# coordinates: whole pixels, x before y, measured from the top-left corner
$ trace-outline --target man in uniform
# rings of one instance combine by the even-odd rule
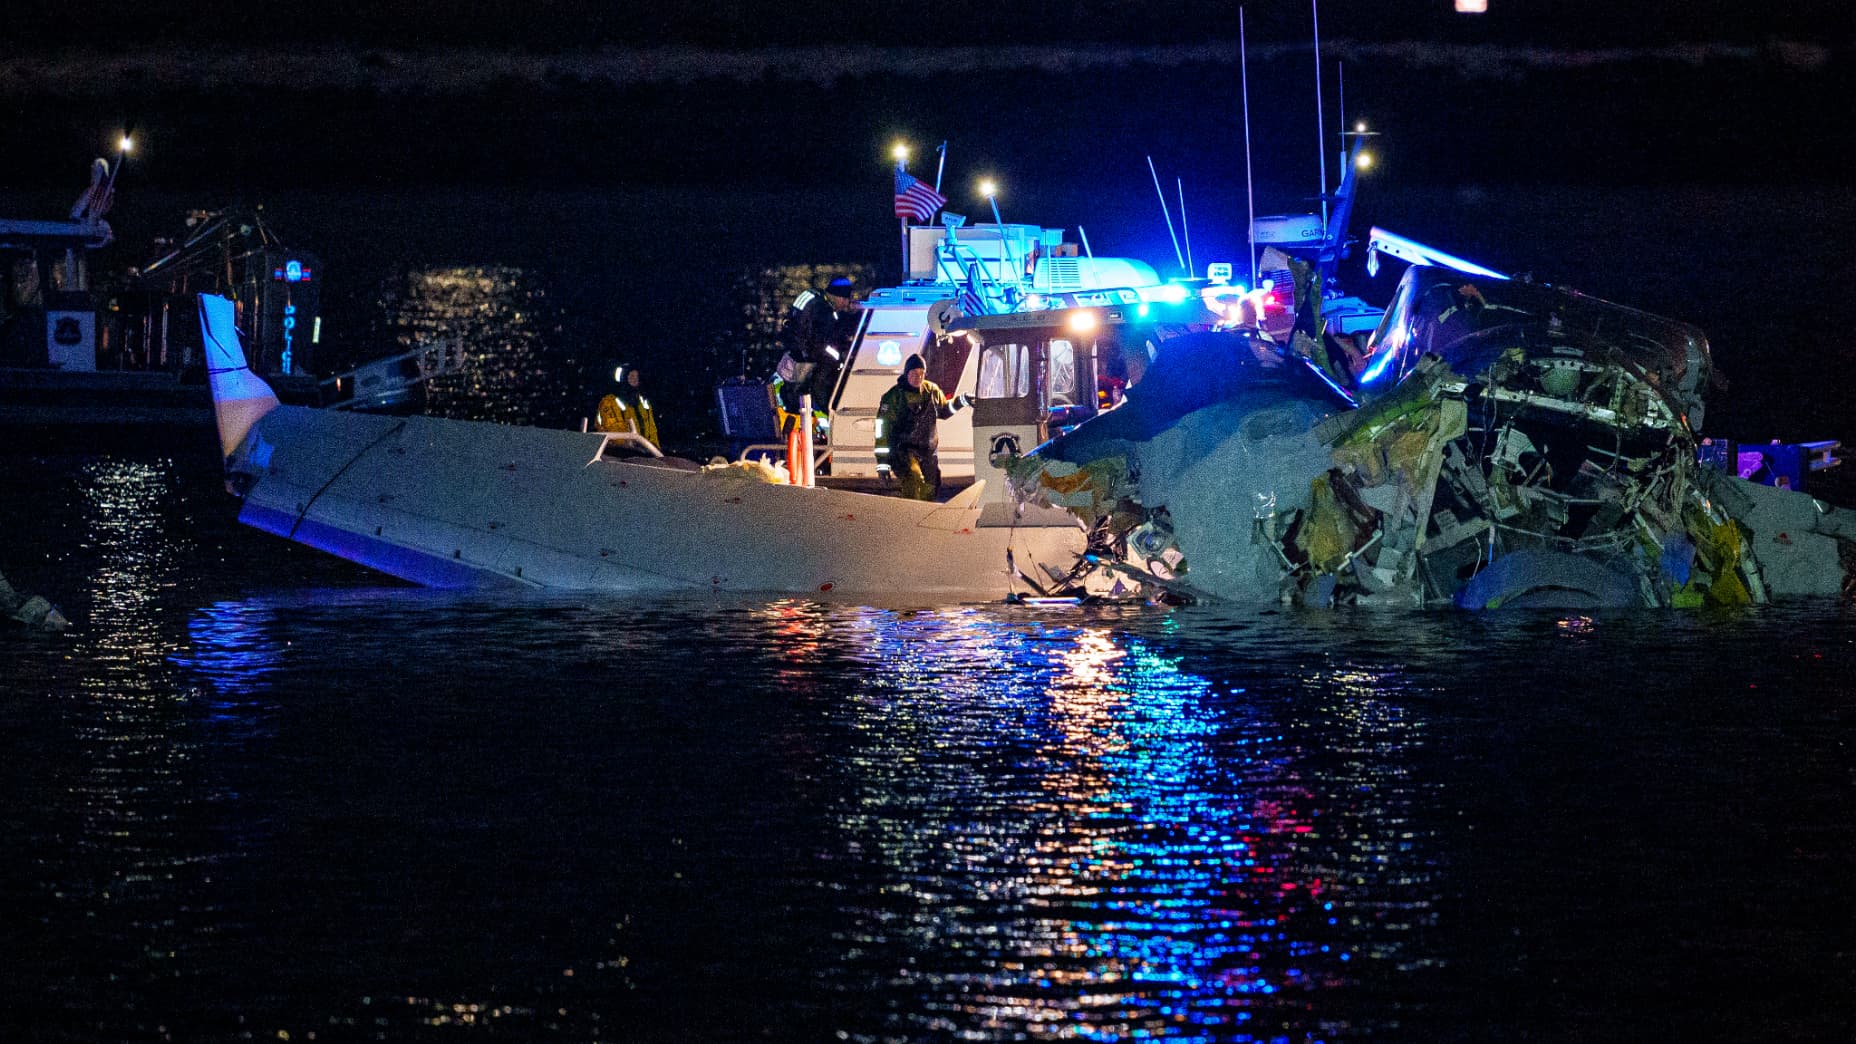
[[[971,403],[964,395],[950,402],[939,387],[926,379],[926,362],[920,354],[913,354],[906,360],[902,374],[881,400],[878,412],[877,450],[880,458],[879,471],[888,468],[898,480],[903,496],[921,500],[935,500],[939,489],[938,446],[938,420],[949,418]]]
[[[802,394],[812,394],[815,408],[824,408],[835,383],[858,321],[854,282],[847,277],[836,277],[820,292],[806,290],[795,298],[781,332],[781,340],[786,352],[780,363],[781,405],[789,412],[798,412]]]

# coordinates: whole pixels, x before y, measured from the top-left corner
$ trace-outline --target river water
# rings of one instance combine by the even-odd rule
[[[0,569],[17,586],[49,595],[74,622],[63,636],[0,629],[0,1040],[1112,1040],[1845,1039],[1856,1014],[1856,619],[1836,603],[1705,613],[1417,615],[1208,607],[1129,609],[450,595],[412,589],[236,525],[207,431],[17,435],[0,456]],[[448,414],[569,424],[598,361],[618,352],[698,375],[667,410],[666,438],[701,435],[706,379],[730,371],[722,346],[746,305],[716,296],[803,256],[829,263],[871,256],[840,237],[764,244],[745,220],[720,241],[733,267],[704,264],[714,242],[559,235],[537,219],[563,203],[449,195],[403,200],[303,197],[276,219],[325,232],[324,269],[360,284],[346,297],[326,287],[333,328],[388,341],[424,330],[465,339],[476,365],[434,402]],[[1828,379],[1848,348],[1813,338],[1812,322],[1848,316],[1838,253],[1775,284],[1755,265],[1722,270],[1686,222],[1757,212],[1721,242],[1743,260],[1854,224],[1849,203],[1816,191],[1755,200],[1698,191],[1452,197],[1394,215],[1473,256],[1533,252],[1576,285],[1702,322],[1735,382],[1713,415],[1790,438],[1847,437],[1846,383]],[[665,204],[663,196],[571,201],[593,227]],[[1648,214],[1651,234],[1609,250],[1610,216]],[[1450,223],[1451,208],[1516,215],[1510,227]],[[777,204],[739,194],[714,205],[739,218]],[[370,220],[436,237],[349,237]],[[674,287],[646,260],[674,260]],[[1114,241],[1114,214],[1090,231]]]
[[[492,598],[408,589],[235,525],[206,438],[178,435],[131,449],[29,449],[0,458],[16,583],[54,595],[75,624],[61,637],[0,629],[0,892],[6,896],[0,1040],[980,1040],[1841,1039],[1856,1011],[1856,724],[1851,610],[1824,604],[1726,613],[1404,615],[1219,608],[1042,610],[986,605],[862,605],[787,599],[632,601],[601,597]]]

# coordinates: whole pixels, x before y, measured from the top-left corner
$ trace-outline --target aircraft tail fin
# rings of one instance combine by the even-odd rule
[[[216,295],[201,294],[199,298],[203,340],[207,358],[207,370],[223,454],[229,457],[239,448],[254,425],[280,403],[272,388],[250,368],[238,334],[233,301]]]

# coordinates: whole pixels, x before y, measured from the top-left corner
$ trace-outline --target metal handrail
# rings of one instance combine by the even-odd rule
[[[743,447],[736,461],[740,463],[747,463],[750,454],[764,451],[784,458],[787,448],[785,444],[760,443]],[[830,460],[834,449],[830,447],[815,450],[812,465],[815,474],[818,467]]]
[[[586,466],[603,461],[606,448],[616,443],[656,458],[664,457],[662,451],[648,439],[637,433],[628,431],[603,433],[604,437]]]

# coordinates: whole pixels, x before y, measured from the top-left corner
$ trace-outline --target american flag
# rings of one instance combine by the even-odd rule
[[[71,220],[77,222],[98,222],[110,209],[113,203],[113,178],[105,160],[98,159],[93,161],[91,172],[91,183],[78,198],[71,211]]]
[[[895,213],[898,218],[914,220],[919,223],[929,221],[946,202],[946,198],[932,187],[914,178],[898,167],[895,176]]]

